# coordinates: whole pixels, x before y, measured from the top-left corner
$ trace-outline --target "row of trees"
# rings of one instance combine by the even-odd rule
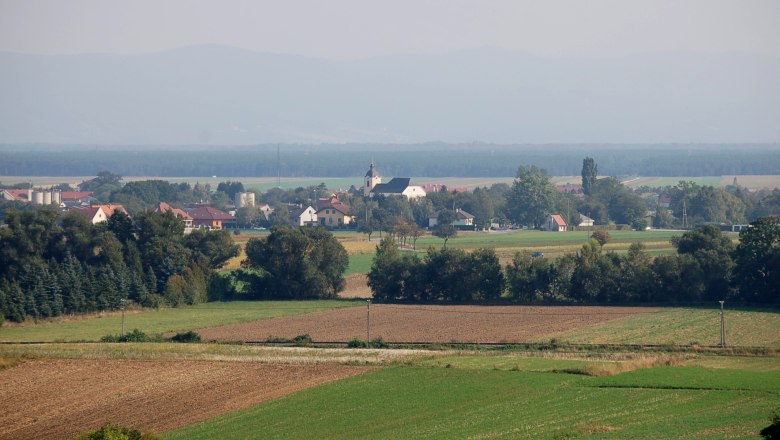
[[[503,271],[493,249],[479,249],[469,254],[457,249],[430,250],[422,259],[411,253],[399,251],[392,237],[385,238],[378,247],[374,263],[368,276],[368,281],[376,300],[390,302],[447,302],[464,303],[506,301],[522,303],[545,302],[614,303],[705,302],[726,299],[747,303],[776,304],[780,301],[780,225],[775,221],[763,218],[753,223],[753,227],[742,232],[737,246],[712,225],[685,233],[673,240],[678,254],[651,258],[640,243],[633,244],[626,255],[602,252],[603,243],[593,239],[576,254],[569,254],[557,259],[533,257],[527,252],[518,252]]]
[[[147,306],[190,304],[206,301],[214,269],[239,253],[228,232],[195,231],[185,236],[183,223],[171,213],[162,214],[143,212],[131,218],[116,210],[107,223],[94,225],[87,218],[71,213],[63,214],[53,209],[44,208],[25,212],[7,211],[5,217],[6,226],[0,229],[0,316],[18,322],[29,316],[35,318],[118,308],[123,298]]]

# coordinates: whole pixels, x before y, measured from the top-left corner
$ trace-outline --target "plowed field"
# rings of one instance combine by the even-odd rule
[[[303,389],[367,371],[365,367],[334,365],[280,365],[227,362],[92,360],[35,360],[0,371],[0,439],[69,439],[79,432],[97,428],[106,421],[143,430],[164,431],[194,423],[224,413],[244,408]]]
[[[445,306],[391,305],[377,304],[371,306],[371,338],[380,337],[389,342],[524,342],[544,340],[556,334],[631,315],[656,311],[657,309],[645,307],[545,307],[519,306]],[[336,342],[367,337],[367,311],[365,307],[352,307],[322,312],[207,328],[197,330],[205,340],[236,341],[263,341],[271,337],[291,338],[297,335],[308,334],[317,342]]]

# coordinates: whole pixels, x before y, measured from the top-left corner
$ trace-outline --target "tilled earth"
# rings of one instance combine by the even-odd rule
[[[160,432],[184,426],[320,384],[368,371],[365,367],[328,364],[316,365],[282,365],[251,363],[194,361],[65,360],[34,360],[0,371],[0,439],[69,439],[79,432],[98,428],[106,421],[144,431],[153,430]]]
[[[370,338],[380,337],[389,342],[430,342],[434,343],[461,342],[495,343],[504,342],[528,342],[544,340],[560,333],[631,315],[656,311],[657,309],[645,307],[624,307],[570,306],[565,307],[505,306],[394,305],[372,304],[370,308]],[[231,341],[264,341],[273,337],[289,338],[308,333],[315,342],[344,342],[354,338],[367,339],[368,307],[351,307],[308,314],[219,326],[196,330],[206,340]]]

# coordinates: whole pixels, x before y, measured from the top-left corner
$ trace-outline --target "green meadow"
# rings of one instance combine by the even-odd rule
[[[125,330],[138,329],[150,335],[171,332],[177,332],[212,326],[307,313],[343,307],[359,306],[358,302],[346,300],[318,300],[316,301],[251,301],[213,302],[176,308],[146,309],[139,311],[128,311],[125,315]],[[121,315],[118,311],[103,315],[89,315],[72,318],[62,318],[49,321],[42,321],[36,324],[28,323],[18,326],[3,325],[0,329],[0,342],[12,342],[95,341],[106,335],[121,333]]]
[[[560,372],[497,369],[479,365],[468,366],[447,364],[447,367],[394,366],[303,391],[240,411],[228,414],[164,434],[164,439],[325,438],[367,438],[378,439],[423,438],[445,439],[458,438],[531,438],[538,439],[588,438],[635,439],[683,438],[698,439],[755,438],[760,429],[769,424],[768,414],[780,403],[780,374],[745,370],[717,370],[686,366],[648,368],[610,376],[596,377]]]

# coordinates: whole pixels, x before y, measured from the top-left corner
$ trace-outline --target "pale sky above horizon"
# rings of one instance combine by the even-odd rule
[[[0,0],[0,51],[46,54],[109,53],[146,53],[199,44],[218,44],[265,52],[287,53],[326,58],[345,59],[402,54],[441,53],[486,46],[550,57],[613,57],[640,53],[682,51],[715,53],[746,52],[780,57],[780,1],[764,0],[627,0],[487,1],[404,0],[380,2],[357,0],[307,1],[195,0]]]

